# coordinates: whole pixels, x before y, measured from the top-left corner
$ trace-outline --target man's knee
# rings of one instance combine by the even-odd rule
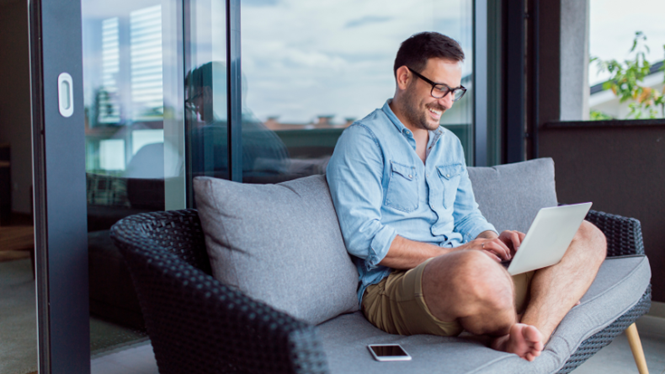
[[[596,261],[601,262],[605,259],[607,252],[607,244],[605,234],[593,224],[585,220],[584,219],[574,239],[580,243],[584,249],[585,253]]]
[[[459,294],[459,298],[465,301],[476,309],[487,311],[499,311],[513,309],[514,299],[514,287],[511,278],[502,266],[481,251],[472,250],[470,251],[465,251],[460,255],[453,279],[452,285]]]

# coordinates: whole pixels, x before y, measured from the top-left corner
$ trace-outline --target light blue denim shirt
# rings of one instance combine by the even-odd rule
[[[363,294],[368,285],[379,283],[392,269],[379,265],[387,253],[396,235],[415,241],[435,244],[444,247],[455,247],[476,238],[481,232],[496,229],[481,215],[473,194],[460,141],[453,133],[442,127],[429,132],[426,162],[422,162],[416,152],[416,143],[411,131],[404,126],[390,109],[389,100],[384,106],[348,127],[340,136],[327,168],[327,179],[347,249],[353,257],[359,273],[358,299],[361,303]]]

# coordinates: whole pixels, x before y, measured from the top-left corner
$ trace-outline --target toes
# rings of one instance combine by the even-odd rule
[[[522,334],[527,341],[534,343],[540,343],[542,340],[542,335],[539,331],[538,329],[533,326],[527,325],[522,330]]]
[[[544,345],[543,343],[539,341],[534,347],[537,350],[538,354],[536,355],[540,355],[540,352],[544,349]]]

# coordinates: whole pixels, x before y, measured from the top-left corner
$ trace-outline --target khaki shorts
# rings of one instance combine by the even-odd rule
[[[378,284],[369,286],[365,291],[362,302],[362,310],[367,319],[378,328],[389,333],[405,335],[424,334],[431,334],[445,336],[458,336],[463,330],[462,326],[456,321],[442,321],[433,316],[425,302],[422,290],[422,275],[425,267],[431,259],[410,270],[395,270]],[[520,274],[512,277],[515,288],[515,306],[518,313],[522,313],[526,303],[529,286],[534,272]]]

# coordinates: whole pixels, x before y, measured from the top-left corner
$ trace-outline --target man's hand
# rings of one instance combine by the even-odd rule
[[[521,244],[525,237],[525,234],[521,232],[513,230],[505,230],[499,235],[499,239],[511,249],[511,255],[514,255],[519,248]]]
[[[498,236],[492,231],[486,231],[482,233],[475,239],[457,248],[459,249],[474,249],[482,251],[498,262],[507,261],[511,259],[521,244],[525,234],[517,231],[505,230]]]

